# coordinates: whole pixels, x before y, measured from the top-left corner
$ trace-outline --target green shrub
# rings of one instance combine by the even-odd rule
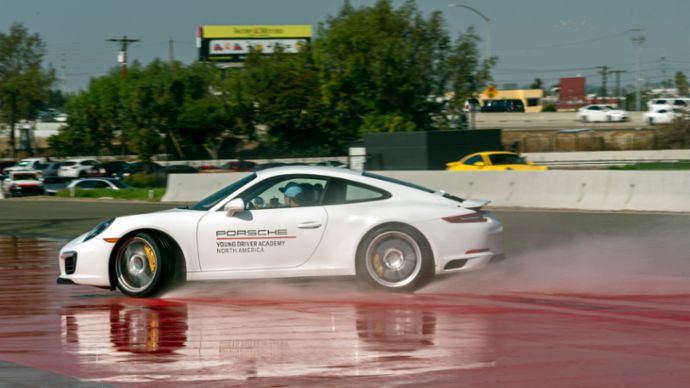
[[[549,104],[545,104],[543,107],[542,112],[557,112],[557,108],[556,104],[550,103]]]
[[[68,198],[72,197],[77,198],[109,198],[118,199],[141,200],[145,200],[160,201],[160,199],[165,193],[165,188],[144,189],[138,188],[132,188],[128,189],[115,190],[105,189],[91,189],[87,190],[83,189],[72,190],[66,189],[62,189],[56,193],[56,197]]]
[[[131,175],[124,178],[123,181],[127,184],[134,187],[144,188],[151,187],[157,187],[161,186],[159,183],[159,179],[155,175],[151,174],[138,173]]]

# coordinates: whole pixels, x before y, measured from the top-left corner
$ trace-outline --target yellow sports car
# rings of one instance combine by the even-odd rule
[[[455,162],[446,163],[446,170],[455,171],[494,170],[507,170],[530,171],[548,170],[548,166],[540,166],[532,164],[516,153],[501,151],[489,151],[470,154]]]

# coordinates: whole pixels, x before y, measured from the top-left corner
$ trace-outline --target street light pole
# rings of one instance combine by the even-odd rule
[[[643,30],[641,29],[635,29],[631,31],[641,33],[636,35],[631,38],[633,43],[637,45],[636,54],[636,64],[635,77],[636,99],[636,111],[641,111],[641,104],[640,81],[640,61],[641,47],[645,40],[645,36],[641,34]]]
[[[480,17],[485,21],[486,25],[486,51],[485,55],[487,60],[491,57],[491,30],[490,19],[480,11],[474,8],[467,5],[451,3],[448,7],[455,7],[468,9]]]

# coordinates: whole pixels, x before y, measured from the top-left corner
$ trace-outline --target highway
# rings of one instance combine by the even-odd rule
[[[643,122],[642,118],[643,112],[629,112],[630,117],[630,121],[624,122],[598,123],[582,123],[576,119],[576,112],[552,112],[530,113],[521,112],[511,113],[483,113],[475,113],[475,129],[489,129],[518,130],[522,131],[529,130],[568,130],[586,128],[598,130],[615,130],[645,128],[651,128],[653,127]]]

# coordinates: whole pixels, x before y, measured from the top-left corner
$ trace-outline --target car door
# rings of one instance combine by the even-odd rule
[[[599,106],[591,106],[588,110],[588,120],[596,122],[597,121],[603,121],[603,119],[604,115],[601,107]]]
[[[318,179],[306,177],[282,178],[263,183],[258,189],[243,194],[243,199],[247,205],[247,210],[229,216],[222,210],[210,212],[200,220],[197,230],[198,249],[201,269],[205,271],[226,271],[276,269],[296,267],[308,261],[319,244],[327,226],[327,213],[321,204],[321,197],[297,207],[285,207],[279,198],[282,194],[281,190],[290,182],[306,185],[319,186]]]

